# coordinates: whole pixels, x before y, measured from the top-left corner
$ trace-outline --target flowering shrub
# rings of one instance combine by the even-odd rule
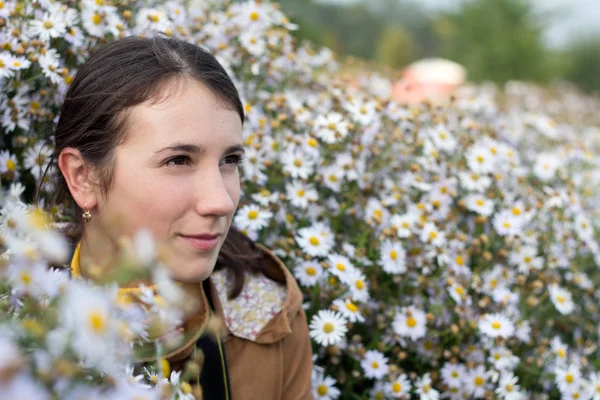
[[[23,262],[32,252],[48,258],[66,255],[49,232],[28,243],[14,230],[27,209],[14,198],[30,196],[36,184],[51,192],[50,182],[39,182],[53,152],[48,144],[61,99],[78,66],[98,44],[123,35],[164,33],[181,37],[208,48],[233,76],[245,103],[244,139],[247,149],[243,170],[244,197],[233,223],[254,239],[274,249],[294,273],[304,292],[315,356],[313,394],[319,399],[406,398],[557,398],[600,399],[600,374],[597,363],[600,330],[598,225],[600,128],[596,113],[598,101],[561,88],[555,93],[514,81],[501,91],[491,86],[464,87],[448,107],[435,107],[427,103],[408,108],[382,97],[381,77],[366,77],[351,88],[339,81],[331,52],[296,45],[289,31],[295,28],[274,4],[263,1],[236,2],[212,1],[187,9],[177,2],[158,3],[151,8],[135,2],[92,1],[56,3],[49,1],[2,4],[0,71],[4,151],[0,153],[1,182],[11,191],[2,208],[2,231],[12,255],[6,255],[5,272],[26,270],[34,284],[41,274],[56,285],[26,288],[28,299],[52,298],[58,287],[63,287],[65,307],[83,291],[82,283],[67,283],[57,271],[47,272],[39,263]],[[18,364],[22,337],[52,337],[31,323],[27,330],[11,321],[3,345],[3,370]],[[72,350],[79,359],[92,361],[94,371],[108,373],[116,381],[124,363],[117,359],[96,359],[79,352],[76,339]],[[19,282],[9,279],[4,292],[15,318],[29,309],[20,299]],[[25,378],[48,383],[47,375],[31,366],[36,374],[17,375],[8,385]],[[62,307],[46,301],[40,315],[61,313]],[[69,220],[61,207],[52,212],[57,220]],[[113,350],[120,348],[113,326],[104,331],[115,339]],[[115,321],[133,322],[115,310]],[[84,306],[73,311],[75,316],[91,308]],[[107,311],[113,305],[97,300]],[[83,331],[81,341],[91,340]]]

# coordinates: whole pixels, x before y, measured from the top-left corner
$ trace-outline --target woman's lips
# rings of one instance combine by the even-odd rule
[[[181,238],[185,240],[188,244],[197,249],[204,250],[214,250],[218,246],[219,242],[220,235],[213,235],[191,236],[187,236],[181,235]]]

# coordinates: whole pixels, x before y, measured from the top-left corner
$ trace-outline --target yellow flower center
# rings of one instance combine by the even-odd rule
[[[391,250],[390,253],[390,258],[393,260],[397,260],[398,254],[395,250]]]
[[[301,167],[303,165],[302,160],[298,159],[295,159],[294,162],[294,166],[299,167]]]
[[[50,21],[45,21],[43,25],[45,29],[51,29],[53,27],[53,23]]]
[[[480,164],[484,162],[484,160],[485,160],[483,156],[477,156],[476,160],[480,163]]]
[[[503,224],[504,227],[506,228],[510,228],[511,226],[511,224],[507,221],[506,220]]]
[[[253,21],[257,21],[259,19],[259,15],[258,12],[254,11],[250,14],[250,19]]]
[[[88,322],[90,327],[95,333],[100,334],[105,332],[107,328],[107,322],[105,317],[102,312],[96,311],[92,311],[88,316]]]
[[[310,276],[315,276],[316,274],[316,269],[313,267],[307,267],[305,270],[306,274]]]
[[[400,225],[405,229],[406,229],[410,228],[410,224],[409,223],[405,221],[406,222],[404,222]]]
[[[346,268],[344,264],[338,263],[337,262],[336,267],[339,271],[343,271],[342,272],[346,270]]]
[[[328,322],[326,323],[325,323],[323,327],[323,331],[326,333],[332,333],[330,332],[334,331],[334,325],[332,323]]]
[[[565,358],[566,356],[566,352],[563,348],[559,349],[557,353],[560,358]]]
[[[378,369],[379,367],[379,363],[375,361],[374,360],[371,364],[372,368],[374,369]]]
[[[24,272],[21,273],[20,278],[21,281],[24,285],[29,286],[30,284],[32,279],[30,274],[29,273],[24,271]]]
[[[474,382],[476,386],[481,386],[483,385],[485,381],[482,377],[478,376],[474,379]]]
[[[566,374],[565,379],[567,383],[573,383],[574,379],[574,376],[571,374]]]
[[[392,385],[392,391],[395,393],[400,393],[402,390],[402,385],[400,383],[396,382]]]
[[[328,177],[329,181],[333,182],[337,182],[338,180],[336,176],[335,175],[331,175]]]
[[[96,25],[100,25],[102,21],[102,16],[95,12],[92,18],[92,22]]]
[[[336,124],[332,122],[328,124],[328,129],[333,130],[335,130],[336,126]]]
[[[296,193],[298,197],[304,197],[305,193],[305,191],[301,189],[296,192]]]
[[[495,321],[492,323],[492,327],[497,330],[499,330],[501,327],[501,323],[497,322],[499,321]]]
[[[347,304],[346,302],[346,308],[352,312],[355,313],[359,310],[358,309],[352,302],[348,302]]]
[[[257,218],[259,213],[255,210],[252,210],[248,212],[248,218],[252,220],[253,220]]]
[[[483,201],[485,200],[480,199],[476,200],[476,204],[479,206],[484,206],[485,202]]]
[[[521,214],[521,210],[517,207],[514,207],[512,210],[513,215],[517,216]]]
[[[326,385],[321,384],[321,385],[318,386],[317,391],[320,396],[324,396],[328,393],[328,389]]]
[[[514,386],[512,384],[509,384],[505,385],[505,390],[508,392],[512,392],[514,390]]]
[[[360,290],[364,289],[365,284],[364,283],[362,280],[357,280],[355,284],[356,288]]]
[[[316,139],[312,138],[309,138],[308,142],[307,142],[309,146],[313,147],[317,147],[318,143]]]
[[[12,159],[8,159],[6,163],[6,168],[7,166],[8,171],[14,171],[16,168],[16,164]]]
[[[413,317],[409,317],[406,321],[406,325],[411,328],[414,328],[417,324],[417,322],[415,318]]]
[[[445,132],[441,132],[439,135],[440,138],[444,140],[447,138],[447,134]]]
[[[566,299],[564,296],[558,295],[556,297],[557,302],[562,304],[563,303],[567,300]]]
[[[316,246],[320,244],[320,242],[318,238],[314,236],[312,236],[311,238],[310,236],[309,243],[312,245]]]
[[[432,240],[436,239],[438,235],[437,236],[437,232],[433,231],[432,230],[429,234],[430,241],[431,240]]]

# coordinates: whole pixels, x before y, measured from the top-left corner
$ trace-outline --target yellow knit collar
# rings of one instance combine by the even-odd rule
[[[80,262],[81,242],[79,242],[76,247],[70,265],[72,278],[79,279],[83,278],[82,275]],[[141,294],[141,290],[138,288],[119,288],[119,295],[136,294]],[[150,285],[146,286],[153,290],[155,289],[154,285]]]

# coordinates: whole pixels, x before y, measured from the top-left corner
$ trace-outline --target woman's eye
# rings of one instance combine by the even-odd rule
[[[180,156],[173,157],[167,160],[165,164],[167,166],[180,166],[187,165],[190,161],[190,160],[189,156],[180,155]]]
[[[223,161],[223,164],[228,165],[238,166],[242,163],[243,159],[243,156],[238,154],[239,155],[230,155],[225,157]]]

